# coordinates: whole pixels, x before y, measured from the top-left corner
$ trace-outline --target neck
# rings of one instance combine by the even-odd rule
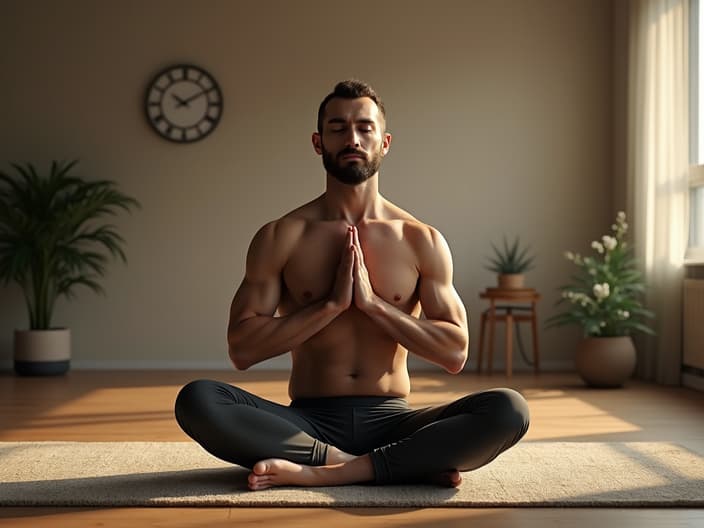
[[[366,219],[380,218],[382,198],[378,191],[378,172],[364,182],[354,186],[341,183],[331,175],[327,174],[327,186],[324,198],[325,216],[330,219],[344,220],[351,225],[356,225]]]

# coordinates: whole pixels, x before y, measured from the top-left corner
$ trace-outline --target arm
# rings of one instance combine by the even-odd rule
[[[229,355],[236,368],[242,370],[267,359],[281,355],[297,347],[321,330],[351,305],[352,293],[352,273],[353,255],[351,247],[351,233],[348,237],[347,251],[343,252],[335,285],[329,298],[307,306],[298,311],[279,317],[274,316],[281,294],[281,273],[297,236],[291,225],[285,225],[285,219],[265,225],[255,236],[248,252],[245,276],[232,302],[228,330]]]
[[[383,300],[373,292],[364,263],[362,250],[355,232],[355,304],[404,347],[427,360],[441,366],[451,373],[459,373],[462,369],[468,357],[468,326],[466,310],[452,283],[452,261],[449,247],[440,233],[431,227],[414,243],[418,258],[420,303],[427,320],[421,320],[409,315]]]

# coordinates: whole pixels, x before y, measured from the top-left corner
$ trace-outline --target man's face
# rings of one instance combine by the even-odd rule
[[[367,180],[378,172],[382,157],[388,152],[391,136],[384,132],[385,124],[377,106],[371,99],[364,97],[356,99],[333,98],[327,104],[323,118],[322,134],[314,134],[313,141],[316,152],[322,156],[324,166],[327,172],[341,182],[350,185],[357,185]]]

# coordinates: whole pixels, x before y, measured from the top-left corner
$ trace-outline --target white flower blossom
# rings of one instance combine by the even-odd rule
[[[617,238],[609,236],[606,235],[602,237],[603,245],[606,249],[610,251],[616,248],[618,244]]]
[[[593,302],[588,296],[580,292],[566,291],[561,295],[565,298],[570,300],[574,304],[579,304],[582,306],[587,306],[591,302]]]
[[[604,248],[602,244],[601,243],[597,241],[593,241],[591,245],[592,248],[596,250],[597,250],[597,252],[601,254],[604,252]]]
[[[616,311],[616,315],[619,319],[624,320],[628,319],[630,316],[630,314],[627,310],[623,310],[619,309]]]
[[[598,301],[600,301],[608,297],[610,293],[610,288],[608,283],[601,284],[595,284],[593,287],[593,292]]]
[[[607,234],[591,242],[591,249],[586,257],[576,252],[565,251],[564,256],[580,268],[579,275],[575,276],[576,284],[563,288],[562,296],[570,305],[566,312],[569,316],[569,322],[577,322],[582,325],[585,334],[592,336],[609,335],[618,335],[629,330],[633,330],[631,321],[639,321],[641,314],[640,305],[636,296],[626,285],[633,283],[642,286],[636,274],[632,274],[633,259],[619,260],[620,255],[626,255],[631,246],[626,241],[628,226],[625,212],[619,211]],[[625,310],[624,306],[633,307],[634,313]],[[559,325],[565,320],[563,315],[562,321],[556,320]],[[641,326],[636,329],[646,331]]]

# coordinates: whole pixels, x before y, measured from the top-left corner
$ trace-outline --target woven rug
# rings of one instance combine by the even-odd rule
[[[194,506],[411,507],[606,506],[631,507],[704,506],[704,457],[678,445],[663,442],[609,443],[522,442],[483,468],[463,474],[463,483],[457,490],[426,485],[403,485],[385,486],[363,485],[301,489],[291,487],[252,492],[246,489],[247,470],[217,460],[192,442],[0,442],[0,506]]]

